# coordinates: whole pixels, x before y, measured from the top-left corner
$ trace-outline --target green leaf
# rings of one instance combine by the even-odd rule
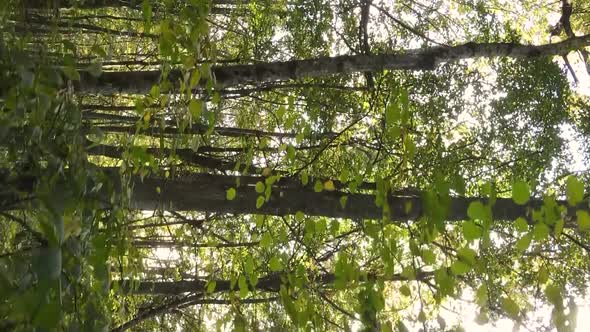
[[[249,291],[248,284],[245,276],[244,275],[240,275],[238,279],[238,285],[240,294],[240,298],[244,298],[248,295]]]
[[[422,251],[422,258],[425,264],[430,265],[434,264],[436,261],[436,256],[432,250],[431,250],[426,249]]]
[[[305,214],[301,211],[297,211],[295,214],[295,219],[297,222],[301,222],[305,218]]]
[[[530,198],[530,191],[529,186],[526,182],[522,181],[517,181],[513,183],[512,188],[512,197],[513,201],[517,204],[522,205],[526,204]]]
[[[343,210],[344,209],[345,209],[348,199],[348,196],[341,196],[339,199],[340,204]]]
[[[295,148],[291,145],[288,145],[287,150],[287,159],[292,162],[294,161],[296,156],[296,152]]]
[[[529,230],[529,225],[525,218],[520,217],[516,219],[514,223],[514,226],[518,232],[525,232]]]
[[[559,219],[556,223],[554,227],[554,235],[557,241],[560,237],[564,227],[564,221],[563,219]]]
[[[212,96],[211,98],[211,102],[216,105],[219,105],[221,101],[221,93],[220,95],[219,91],[214,91]]]
[[[255,266],[254,261],[251,255],[248,255],[245,260],[244,265],[244,269],[248,275],[249,275],[253,274]]]
[[[420,311],[419,315],[418,316],[418,321],[424,323],[427,319],[427,317],[424,311]]]
[[[538,272],[538,280],[540,284],[545,284],[549,279],[549,272],[545,267],[541,267]]]
[[[476,302],[480,307],[484,307],[488,302],[488,291],[486,285],[481,285],[478,289],[475,296],[476,300]]]
[[[209,294],[213,293],[215,290],[216,286],[216,282],[215,280],[211,280],[207,282],[206,288],[206,292]]]
[[[201,78],[201,74],[199,70],[193,70],[192,73],[190,83],[190,88],[191,90],[198,85],[199,82]]]
[[[260,242],[260,246],[263,248],[268,248],[272,245],[273,241],[272,235],[268,232],[267,232],[263,234],[261,239]]]
[[[150,96],[155,99],[157,99],[160,95],[160,86],[156,84],[152,86],[150,90]]]
[[[264,196],[258,196],[257,200],[256,201],[256,208],[259,209],[264,205],[265,201],[265,200]]]
[[[577,221],[578,227],[580,231],[586,231],[590,230],[590,216],[587,211],[582,210],[578,210],[576,211]]]
[[[40,307],[36,310],[34,319],[33,320],[33,324],[38,327],[49,330],[54,330],[58,325],[61,320],[62,312],[62,308],[58,302],[52,303],[45,303],[45,300],[42,300]]]
[[[63,72],[69,80],[73,81],[77,81],[80,80],[80,75],[76,68],[68,66],[66,66],[62,68]]]
[[[400,293],[404,296],[409,297],[411,295],[411,291],[409,287],[405,284],[400,287]]]
[[[466,247],[464,247],[457,250],[457,255],[461,261],[462,261],[472,266],[476,263],[476,258],[477,254],[473,249]]]
[[[203,104],[201,100],[191,99],[189,103],[189,111],[193,119],[199,119],[201,115],[203,107]]]
[[[466,240],[471,241],[480,238],[482,234],[482,228],[472,221],[465,221],[463,224],[462,228],[462,232]]]
[[[263,215],[255,215],[255,221],[256,227],[261,228],[263,225],[265,220],[265,216]]]
[[[526,234],[516,242],[516,247],[517,251],[521,252],[521,253],[525,251],[529,248],[532,238],[530,234]]]
[[[103,48],[98,45],[93,45],[91,48],[91,52],[98,57],[105,58],[108,56],[106,52]]]
[[[550,233],[550,229],[549,228],[546,224],[542,223],[537,223],[534,227],[533,232],[533,236],[534,240],[540,242],[545,241],[548,237]]]
[[[471,270],[471,266],[468,264],[460,260],[457,260],[450,266],[452,273],[458,276],[463,275],[467,273]]]
[[[226,199],[229,200],[234,200],[236,196],[236,189],[234,188],[229,188],[226,192]]]
[[[319,193],[319,192],[323,191],[324,187],[323,183],[321,181],[317,180],[316,181],[314,185],[314,191]]]
[[[504,297],[501,301],[501,306],[502,308],[507,314],[509,316],[513,319],[518,319],[520,309],[518,305],[515,301],[508,297]]]
[[[401,275],[407,279],[410,280],[415,280],[416,278],[416,272],[412,266],[407,266],[403,268]]]
[[[259,182],[256,183],[255,188],[256,192],[259,193],[263,193],[265,191],[265,187],[264,183],[259,181]]]
[[[475,201],[470,203],[468,207],[467,214],[471,219],[476,220],[485,220],[486,216],[486,211],[484,205],[479,201]]]
[[[152,14],[152,7],[149,0],[143,0],[142,5],[142,12],[144,20],[144,29],[146,33],[150,33],[149,32],[151,28]]]
[[[349,177],[349,172],[348,168],[343,168],[339,176],[339,181],[343,184],[344,184],[348,181]]]
[[[561,290],[555,285],[554,284],[551,284],[547,285],[544,292],[549,302],[556,306],[560,307],[563,306],[563,299],[561,294]]]
[[[271,271],[275,272],[280,271],[283,269],[283,265],[279,257],[275,256],[274,256],[270,259],[269,263],[269,267]]]
[[[570,176],[567,178],[566,189],[566,194],[568,202],[570,206],[574,206],[583,200],[584,196],[584,187],[583,183],[578,180],[575,176]]]
[[[307,185],[309,181],[309,177],[307,173],[308,172],[303,171],[301,174],[301,181],[303,186],[306,186]]]

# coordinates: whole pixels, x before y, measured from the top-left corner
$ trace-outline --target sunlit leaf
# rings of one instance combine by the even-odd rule
[[[274,256],[270,259],[269,264],[269,266],[270,270],[274,272],[279,271],[283,269],[283,265],[279,257],[275,256]]]
[[[529,230],[529,225],[525,218],[520,217],[516,219],[514,223],[514,227],[515,227],[517,231],[521,232],[525,232]]]
[[[530,191],[529,187],[527,183],[523,181],[517,181],[512,184],[512,198],[514,202],[520,205],[523,205],[527,203],[530,198]]]
[[[206,292],[209,294],[213,293],[215,290],[216,286],[216,282],[215,280],[211,280],[207,282],[206,288]]]
[[[263,193],[265,191],[265,187],[264,183],[263,183],[259,181],[259,182],[256,183],[255,187],[255,191],[258,193]]]
[[[334,184],[332,180],[327,180],[329,181],[324,182],[323,187],[324,190],[329,191],[334,191],[335,189],[335,188]]]
[[[462,228],[462,232],[466,240],[470,240],[469,241],[477,239],[481,237],[482,235],[482,228],[472,221],[465,221],[463,224]]]
[[[578,180],[575,176],[568,176],[566,184],[566,194],[568,202],[572,207],[576,205],[583,200],[584,196],[584,187],[583,183]]]
[[[249,292],[249,288],[246,277],[244,275],[240,275],[238,278],[238,286],[241,299],[247,297]]]
[[[586,231],[590,230],[590,214],[587,212],[583,210],[578,210],[577,212],[576,210],[577,221],[578,227],[580,231]]]
[[[515,301],[508,297],[505,297],[501,299],[501,306],[503,310],[507,313],[507,315],[514,319],[516,319],[519,317],[520,309],[518,305]]]
[[[459,276],[463,275],[467,273],[471,270],[471,265],[468,264],[462,261],[459,260],[452,263],[451,268],[450,266],[452,273],[458,276]]]
[[[235,188],[229,188],[226,192],[226,199],[229,200],[234,200],[236,196],[236,192],[237,193]]]
[[[189,103],[189,111],[193,118],[194,119],[200,119],[203,107],[203,104],[201,100],[191,99]]]
[[[265,201],[265,197],[263,196],[258,196],[257,200],[256,201],[256,208],[259,209],[264,205]]]

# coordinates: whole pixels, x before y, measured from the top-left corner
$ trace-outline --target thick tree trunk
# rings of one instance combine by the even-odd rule
[[[374,55],[364,55],[342,56],[245,65],[234,65],[213,67],[212,72],[217,88],[246,84],[256,84],[284,80],[291,80],[306,77],[319,77],[334,74],[344,74],[385,70],[433,70],[438,64],[463,59],[484,57],[489,58],[503,56],[517,58],[535,57],[567,54],[569,51],[581,49],[590,45],[590,34],[580,37],[571,38],[558,43],[538,46],[509,43],[490,43],[482,44],[472,43],[451,47],[442,46],[425,49],[409,50],[403,53]],[[160,71],[134,71],[132,72],[104,72],[100,77],[96,78],[85,72],[81,72],[81,80],[75,85],[80,92],[109,94],[124,93],[148,93],[153,85],[160,81]],[[179,70],[172,70],[168,75],[168,80],[173,83],[177,83],[183,76]],[[200,83],[203,87],[206,83],[202,78]]]
[[[380,219],[384,217],[383,209],[376,206],[374,194],[365,194],[361,193],[351,194],[340,191],[328,191],[316,192],[312,189],[295,185],[293,180],[286,179],[285,186],[280,181],[274,185],[269,200],[257,209],[256,203],[260,194],[256,193],[255,186],[258,181],[265,183],[264,177],[246,176],[242,177],[206,174],[194,174],[187,178],[170,180],[148,177],[141,181],[137,177],[132,192],[132,207],[142,210],[152,210],[160,208],[167,210],[182,211],[196,211],[237,214],[260,214],[281,216],[294,214],[300,211],[309,216],[319,216],[356,219]],[[390,212],[387,217],[395,222],[399,221],[416,220],[427,212],[422,198],[414,197],[390,195],[388,199]],[[497,220],[512,221],[519,217],[529,217],[532,209],[539,209],[543,204],[543,200],[532,200],[526,205],[517,205],[512,199],[498,198],[492,208],[493,218]],[[445,220],[450,221],[468,220],[467,210],[471,202],[487,200],[479,197],[451,197]],[[232,200],[228,200],[226,195],[229,188],[236,188],[236,195]],[[569,220],[576,220],[575,208],[569,208],[568,212]],[[340,203],[343,196],[347,196],[345,207]],[[566,220],[566,226],[571,227],[573,223]],[[566,202],[557,202],[567,206]],[[159,187],[160,193],[155,190]],[[236,187],[236,182],[241,185]],[[581,206],[576,207],[588,209]]]
[[[131,208],[142,210],[197,211],[217,213],[240,214],[256,214],[280,216],[293,215],[300,211],[308,216],[319,216],[360,220],[387,218],[393,222],[417,220],[422,216],[437,211],[430,211],[425,207],[424,200],[418,192],[416,196],[405,196],[395,192],[388,196],[389,211],[385,216],[382,208],[376,206],[374,193],[348,193],[340,190],[316,192],[309,185],[305,187],[299,185],[297,180],[287,178],[279,179],[273,184],[270,198],[260,206],[256,207],[258,198],[265,196],[256,192],[255,187],[258,182],[265,183],[266,178],[255,176],[237,176],[195,173],[181,178],[169,179],[147,176],[142,180],[140,176],[133,176],[131,180]],[[545,203],[540,199],[531,199],[526,205],[519,205],[509,198],[497,198],[491,209],[494,221],[512,221],[520,217],[530,218],[532,211],[540,209]],[[442,204],[447,207],[446,215],[441,217],[447,221],[460,221],[470,219],[467,213],[468,208],[472,202],[480,201],[485,203],[488,199],[479,197],[449,197],[448,201]],[[576,210],[589,210],[586,200],[575,207],[569,207],[566,201],[557,201],[559,205],[566,206],[567,210],[564,216],[566,227],[576,227]],[[19,188],[19,192],[32,192],[36,180],[27,176],[11,182],[10,188]],[[116,188],[120,188],[118,168],[103,168],[102,170],[113,180]],[[236,188],[236,195],[231,200],[227,200],[227,191],[231,188]],[[0,196],[0,206],[7,210],[13,208],[2,200],[10,201]],[[372,191],[373,184],[367,183],[362,185],[364,192]],[[346,197],[346,204],[342,204],[341,197]],[[337,189],[343,185],[334,181]]]

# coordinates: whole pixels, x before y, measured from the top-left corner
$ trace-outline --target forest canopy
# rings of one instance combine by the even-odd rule
[[[517,331],[576,331],[578,306],[587,304],[590,281],[590,94],[590,2],[583,0],[538,1],[528,0],[336,0],[2,0],[0,12],[0,331],[460,331],[510,320]],[[474,311],[475,322],[466,321],[459,310]]]

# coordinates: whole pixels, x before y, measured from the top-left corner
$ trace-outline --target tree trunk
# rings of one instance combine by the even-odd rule
[[[160,281],[149,281],[131,282],[128,280],[119,280],[120,287],[123,291],[135,294],[164,295],[180,295],[186,293],[205,293],[206,291],[208,280],[198,280]],[[256,286],[249,285],[252,291],[278,292],[282,283],[280,273],[260,277]],[[219,280],[214,280],[216,285],[214,292],[219,293],[240,290],[236,281],[233,286],[230,280]],[[325,273],[315,277],[309,276],[310,281],[325,286],[331,285],[336,279],[335,273]],[[423,272],[419,271],[416,275],[416,280],[425,280],[433,277],[433,272]],[[395,274],[385,279],[387,281],[402,281],[408,279],[400,274]],[[377,279],[376,275],[369,273],[367,279]]]
[[[109,7],[115,8],[122,7],[140,9],[142,6],[143,0],[23,0],[23,7],[34,9],[51,8],[60,8],[64,9],[76,7],[82,9],[93,9]],[[239,1],[221,0],[212,0],[212,5],[227,5],[232,6],[236,5]],[[179,4],[186,4],[186,1],[179,1]],[[159,1],[152,1],[152,3],[157,5]],[[247,3],[247,1],[241,1],[241,3]]]
[[[159,208],[177,211],[195,211],[237,214],[259,214],[280,216],[293,215],[299,211],[309,216],[321,216],[337,218],[361,219],[382,219],[384,215],[383,208],[376,206],[374,194],[356,193],[352,194],[341,191],[328,191],[316,192],[312,189],[293,185],[293,180],[287,180],[288,185],[282,185],[280,179],[273,187],[268,201],[258,208],[256,203],[261,194],[256,193],[255,186],[258,181],[265,183],[265,178],[252,176],[242,177],[207,174],[194,174],[182,179],[166,179],[147,177],[141,182],[139,178],[135,179],[132,194],[132,207],[141,210],[154,210]],[[395,222],[411,220],[416,220],[427,212],[422,197],[389,195],[389,214],[384,216]],[[532,199],[525,205],[518,205],[510,198],[498,198],[492,208],[493,219],[498,220],[512,221],[519,217],[529,217],[531,209],[539,209],[543,204],[542,200]],[[468,220],[467,210],[471,202],[480,201],[485,202],[486,198],[474,197],[450,197],[448,204],[448,210],[444,220],[449,221]],[[575,208],[569,208],[565,227],[575,226],[568,220],[576,220],[576,209],[586,209],[581,204]],[[228,188],[236,188],[236,196],[231,200],[226,199]],[[346,195],[346,203],[343,207],[340,199]],[[557,201],[560,205],[568,206],[565,201]],[[235,183],[241,183],[238,188]],[[160,193],[155,189],[159,187]]]
[[[384,69],[395,70],[432,70],[440,63],[472,58],[490,58],[503,56],[517,58],[548,56],[566,54],[570,51],[580,49],[590,45],[590,34],[580,37],[571,38],[558,43],[536,46],[511,43],[492,43],[482,44],[472,43],[451,47],[440,46],[427,49],[421,49],[409,50],[404,53],[373,55],[358,55],[316,58],[312,59],[242,65],[218,66],[211,69],[217,87],[221,88],[245,84],[256,84],[284,80],[291,80],[306,77],[319,77],[334,74],[347,74],[357,72],[379,71]],[[76,87],[80,92],[109,94],[124,93],[135,93],[144,94],[149,92],[152,86],[160,82],[160,71],[134,71],[132,72],[103,72],[101,76],[97,78],[86,72],[81,72],[81,80],[76,83]],[[172,70],[168,75],[168,80],[174,84],[183,79],[182,73],[178,70]],[[205,86],[206,80],[202,78],[199,83],[201,87]]]

